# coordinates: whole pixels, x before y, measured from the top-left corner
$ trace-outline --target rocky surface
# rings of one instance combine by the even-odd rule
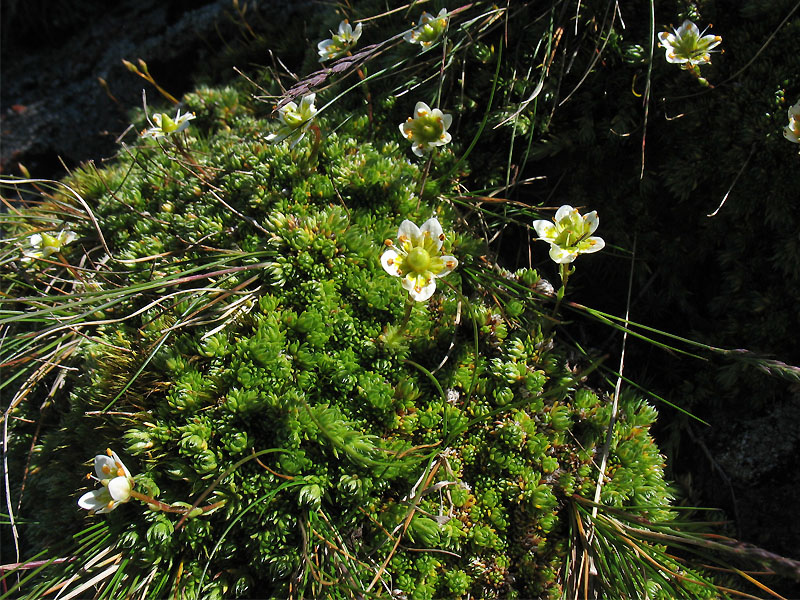
[[[790,400],[774,407],[765,414],[755,415],[746,420],[733,419],[714,428],[708,439],[717,463],[717,473],[710,480],[718,482],[722,501],[728,491],[729,512],[734,512],[741,538],[766,548],[770,548],[789,556],[797,557],[797,541],[800,537],[800,522],[788,516],[798,507],[797,492],[800,487],[800,475],[796,468],[800,437],[797,425],[800,421],[800,395],[796,392]]]
[[[135,62],[140,58],[144,60],[158,83],[177,98],[193,87],[193,75],[209,59],[217,55],[233,41],[241,38],[243,27],[232,0],[179,1],[127,0],[111,3],[98,1],[72,2],[35,0],[31,2],[13,1],[4,6],[0,109],[0,131],[3,137],[0,152],[0,173],[18,174],[18,163],[23,163],[35,177],[57,177],[63,173],[62,160],[70,168],[86,160],[101,160],[114,154],[118,146],[116,140],[130,125],[129,111],[142,103],[142,89],[147,89],[148,103],[164,102],[153,86],[128,71],[122,64],[123,59]],[[254,6],[251,1],[248,14],[281,7],[273,18],[287,19],[307,3],[269,2]]]

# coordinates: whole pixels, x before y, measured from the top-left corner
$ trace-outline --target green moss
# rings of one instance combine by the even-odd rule
[[[62,407],[61,428],[43,434],[32,467],[49,477],[32,476],[31,487],[74,488],[76,465],[110,445],[125,455],[140,489],[167,503],[191,501],[232,465],[256,451],[275,451],[233,469],[214,489],[206,502],[225,502],[221,509],[179,525],[180,515],[153,513],[132,502],[108,516],[121,545],[133,554],[128,569],[182,571],[181,588],[208,596],[285,595],[310,556],[324,557],[321,535],[335,546],[318,568],[333,578],[344,555],[356,555],[351,575],[364,585],[375,575],[365,557],[380,561],[392,554],[387,573],[409,597],[429,598],[468,594],[484,597],[545,593],[551,582],[525,576],[521,564],[546,564],[563,556],[561,507],[592,473],[575,468],[590,461],[604,423],[586,428],[581,455],[562,433],[598,406],[599,398],[581,392],[577,403],[559,385],[571,379],[558,358],[541,364],[534,338],[472,295],[468,307],[478,327],[478,356],[470,330],[455,321],[461,297],[444,285],[430,304],[413,306],[406,327],[398,327],[405,310],[405,292],[378,265],[383,242],[417,206],[411,190],[421,174],[397,146],[356,143],[357,121],[323,140],[320,165],[302,164],[308,147],[265,146],[253,131],[269,129],[229,91],[202,90],[186,99],[198,115],[191,142],[192,167],[148,145],[96,175],[123,186],[114,194],[80,173],[81,191],[97,205],[96,215],[111,251],[126,267],[108,276],[117,284],[163,279],[165,285],[127,296],[112,312],[133,317],[105,327],[80,350],[85,369],[74,379],[69,408]],[[73,516],[46,509],[45,528],[31,527],[29,540],[47,541],[56,521],[69,530],[79,525]],[[607,487],[609,497],[634,497],[646,477],[643,473]],[[617,461],[623,466],[645,443],[625,431]],[[648,468],[660,474],[660,456],[640,454],[632,473]],[[539,531],[535,559],[515,531]],[[447,240],[448,251],[459,257],[464,234]],[[629,414],[642,436],[647,425],[634,407]],[[440,206],[439,217],[448,230],[454,214]],[[434,377],[447,392],[443,397],[427,373],[443,364]],[[55,447],[71,448],[54,462],[50,458]],[[400,551],[391,551],[397,534],[405,539]],[[209,264],[191,278],[185,269]],[[233,250],[236,260],[214,263]],[[432,211],[423,201],[418,219]],[[407,553],[405,545],[431,550]],[[223,308],[211,308],[221,292]]]

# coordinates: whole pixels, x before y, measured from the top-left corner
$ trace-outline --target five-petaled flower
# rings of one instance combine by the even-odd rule
[[[142,132],[141,137],[159,139],[183,131],[189,126],[189,121],[195,118],[194,113],[189,113],[181,114],[179,108],[174,119],[165,113],[158,113],[154,114],[151,123],[152,127]]]
[[[445,238],[441,225],[436,218],[431,218],[420,227],[408,220],[404,220],[398,229],[398,242],[396,246],[390,239],[384,242],[390,248],[381,255],[381,263],[385,271],[391,275],[401,277],[403,288],[407,290],[413,300],[421,302],[430,299],[436,288],[435,278],[444,277],[458,267],[458,261],[455,257],[441,254],[442,245]]]
[[[415,107],[413,117],[409,117],[405,122],[399,125],[400,131],[412,144],[412,150],[418,156],[423,156],[423,152],[450,142],[452,138],[446,129],[452,124],[452,115],[443,113],[437,108],[432,110],[428,105],[422,102],[418,102]]]
[[[696,65],[711,63],[710,51],[721,43],[722,37],[714,35],[703,35],[695,24],[686,19],[681,26],[672,33],[664,31],[658,34],[659,45],[665,48],[667,62],[681,64],[686,68]]]
[[[554,222],[543,220],[537,220],[533,222],[533,226],[540,239],[550,243],[550,258],[558,264],[571,263],[581,254],[597,252],[605,246],[604,239],[590,236],[597,228],[600,222],[595,210],[582,216],[578,210],[568,205],[563,205],[556,212]]]
[[[23,249],[23,255],[22,262],[29,262],[34,259],[48,258],[51,254],[60,252],[62,247],[72,242],[77,238],[77,234],[69,230],[63,230],[54,236],[44,232],[31,234],[27,239],[28,247]]]
[[[96,477],[90,475],[86,477],[99,481],[102,487],[82,495],[78,501],[79,506],[94,513],[107,513],[115,509],[118,504],[128,502],[131,497],[134,484],[132,475],[121,461],[116,453],[107,448],[107,455],[96,455],[94,462]]]
[[[789,118],[789,124],[784,129],[784,135],[786,139],[795,143],[800,143],[800,100],[795,105],[790,108],[788,112]]]
[[[419,43],[426,50],[441,37],[447,26],[449,18],[448,11],[442,8],[436,17],[426,12],[423,12],[417,26],[404,35],[404,40],[411,43]]]
[[[318,43],[319,62],[338,58],[344,55],[356,44],[362,33],[362,24],[358,23],[354,29],[346,20],[340,22],[338,29],[338,34],[332,34],[332,38],[324,40]]]
[[[277,131],[267,136],[267,141],[274,143],[280,142],[288,138],[292,139],[291,147],[295,146],[303,137],[311,125],[317,110],[314,105],[315,97],[315,93],[311,93],[303,96],[299,106],[295,102],[291,101],[285,104],[278,109],[281,125]]]

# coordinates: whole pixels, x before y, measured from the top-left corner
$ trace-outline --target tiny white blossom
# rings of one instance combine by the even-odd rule
[[[152,127],[142,132],[141,137],[159,139],[183,131],[189,126],[189,121],[195,118],[194,113],[189,113],[181,114],[179,108],[174,119],[165,113],[158,113],[154,114],[151,123]]]
[[[795,105],[790,108],[788,112],[789,118],[789,124],[784,129],[784,137],[790,141],[796,143],[800,143],[800,100]]]
[[[439,108],[433,109],[423,102],[418,102],[415,107],[413,117],[409,117],[405,122],[399,125],[400,132],[412,143],[412,151],[418,156],[423,156],[424,151],[446,144],[452,140],[451,134],[447,130],[452,123],[452,115],[443,113]]]
[[[340,22],[338,29],[338,34],[332,34],[332,38],[324,40],[318,43],[319,62],[338,58],[346,54],[356,44],[362,33],[362,24],[358,23],[354,29],[346,20]]]
[[[540,239],[550,244],[550,258],[558,264],[569,263],[573,262],[579,254],[598,252],[606,245],[601,237],[590,237],[599,225],[599,219],[595,210],[582,216],[578,210],[568,205],[562,205],[556,213],[554,221],[538,220],[533,222],[533,226]]]
[[[63,230],[54,236],[44,232],[30,235],[27,240],[28,247],[22,250],[23,254],[22,262],[26,263],[35,259],[46,258],[53,254],[61,251],[62,247],[69,244],[77,238],[77,234],[69,230]]]
[[[124,503],[130,500],[134,482],[130,472],[121,461],[116,453],[108,449],[106,455],[96,455],[94,462],[96,477],[90,475],[89,477],[99,482],[102,487],[84,494],[78,501],[79,506],[94,513],[108,513],[115,509],[120,503]]]
[[[427,12],[423,12],[417,26],[404,35],[404,40],[410,43],[419,43],[425,49],[427,49],[440,38],[447,26],[449,18],[448,11],[442,8],[436,17]]]
[[[291,147],[295,146],[303,137],[310,126],[317,110],[314,105],[315,97],[315,93],[310,93],[302,98],[299,106],[293,101],[287,103],[278,109],[281,125],[277,131],[267,136],[267,141],[274,143],[280,142],[288,138],[292,139]]]
[[[711,63],[710,51],[721,43],[722,37],[714,35],[703,35],[695,24],[686,19],[679,28],[675,29],[674,33],[666,32],[659,33],[659,46],[665,48],[667,62],[671,63],[682,64],[686,66]]]
[[[384,243],[390,248],[381,256],[381,263],[385,271],[391,275],[402,278],[402,285],[409,293],[412,299],[420,302],[428,300],[433,294],[436,288],[435,280],[452,272],[458,265],[458,261],[455,257],[441,254],[442,245],[445,238],[441,225],[436,218],[431,218],[420,227],[408,220],[404,220],[398,231],[398,245],[389,240]]]

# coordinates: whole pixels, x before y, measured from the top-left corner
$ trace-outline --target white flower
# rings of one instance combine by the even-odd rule
[[[448,11],[443,7],[435,18],[427,12],[423,12],[418,23],[417,27],[408,32],[404,36],[404,40],[410,43],[419,43],[424,49],[428,48],[440,38],[447,26],[449,18]]]
[[[549,255],[554,262],[560,264],[573,262],[579,254],[598,252],[606,245],[601,237],[590,237],[599,225],[599,219],[595,210],[583,216],[578,210],[568,205],[563,205],[556,212],[554,222],[543,220],[534,221],[533,226],[539,237],[551,245]]]
[[[413,117],[409,117],[405,122],[399,125],[400,131],[412,144],[412,150],[418,156],[423,156],[423,152],[450,142],[452,138],[447,129],[452,123],[452,115],[442,113],[438,108],[431,110],[429,106],[422,102],[418,102],[415,107]]]
[[[788,112],[789,118],[789,124],[784,129],[784,137],[790,141],[796,143],[800,143],[800,100],[795,105],[790,108]]]
[[[314,92],[302,97],[299,108],[295,102],[289,102],[282,106],[278,109],[281,125],[277,131],[267,136],[267,141],[274,143],[280,142],[288,138],[292,138],[292,147],[300,141],[310,126],[313,118],[318,110],[314,107],[315,96]]]
[[[189,113],[181,114],[179,108],[174,119],[165,113],[157,113],[152,116],[154,126],[141,133],[142,137],[149,138],[159,139],[184,130],[188,127],[189,121],[195,118],[194,113]]]
[[[354,29],[346,20],[340,22],[338,29],[338,34],[332,34],[332,39],[327,39],[318,43],[319,62],[338,58],[344,55],[356,44],[362,33],[362,24],[358,23]]]
[[[441,249],[445,237],[441,226],[436,218],[431,218],[420,227],[408,220],[404,220],[398,229],[398,245],[389,240],[384,243],[390,248],[381,256],[381,263],[385,271],[391,275],[401,277],[403,288],[407,290],[413,300],[422,302],[430,299],[436,288],[435,278],[446,276],[458,266],[458,261],[455,257],[441,254]]]
[[[101,488],[82,495],[78,502],[79,506],[94,513],[107,513],[115,509],[118,504],[126,502],[130,500],[134,483],[132,475],[121,461],[116,453],[108,449],[106,455],[97,455],[94,462],[96,477],[88,476],[100,482]]]
[[[711,62],[710,51],[721,43],[721,37],[713,35],[703,35],[695,24],[686,19],[681,26],[672,33],[666,32],[659,33],[659,46],[665,48],[667,62],[688,65],[697,65]]]
[[[77,238],[77,234],[69,230],[63,230],[54,236],[47,233],[37,233],[33,234],[28,237],[28,248],[23,249],[23,257],[21,260],[26,263],[34,259],[47,258],[52,254],[60,252],[63,246],[67,245]]]

